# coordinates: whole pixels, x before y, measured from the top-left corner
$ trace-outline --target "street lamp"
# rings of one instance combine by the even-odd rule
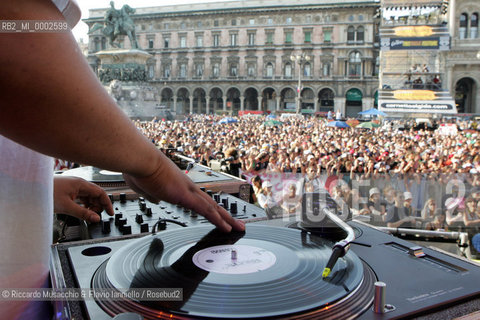
[[[289,59],[293,62],[298,62],[299,67],[298,82],[297,91],[296,112],[298,114],[300,114],[301,106],[300,99],[301,101],[301,85],[302,67],[306,62],[310,61],[311,57],[305,53],[300,54],[302,55],[291,55]]]

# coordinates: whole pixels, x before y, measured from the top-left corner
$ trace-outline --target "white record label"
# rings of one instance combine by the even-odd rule
[[[246,245],[219,245],[201,250],[195,253],[192,259],[194,264],[205,271],[226,274],[246,274],[261,271],[269,268],[275,264],[276,260],[276,256],[270,251],[257,247]]]

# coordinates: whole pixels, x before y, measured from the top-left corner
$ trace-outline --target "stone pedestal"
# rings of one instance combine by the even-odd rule
[[[161,119],[172,120],[175,114],[161,105],[159,93],[147,80],[147,62],[152,56],[148,53],[144,51],[136,49],[111,49],[98,52],[94,55],[101,61],[97,71],[98,77],[108,92],[116,101],[118,105],[130,118],[148,120],[154,117]]]
[[[144,51],[136,49],[110,49],[108,50],[104,50],[96,53],[96,55],[100,60],[100,65],[97,72],[99,78],[102,83],[107,84],[114,80],[140,82],[147,81],[147,72],[146,68],[147,62],[152,56],[148,53]]]

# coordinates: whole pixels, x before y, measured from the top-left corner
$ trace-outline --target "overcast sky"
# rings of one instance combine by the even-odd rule
[[[120,9],[124,4],[129,4],[133,8],[159,6],[178,4],[200,3],[213,2],[218,2],[233,1],[231,0],[164,0],[114,0],[116,9]],[[82,19],[88,18],[88,10],[94,8],[106,8],[110,7],[110,0],[77,0],[82,12]],[[87,25],[81,21],[80,21],[72,30],[77,40],[82,38],[86,41],[88,39],[87,35],[88,29]]]

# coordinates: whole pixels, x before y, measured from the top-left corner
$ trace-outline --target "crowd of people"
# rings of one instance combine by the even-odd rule
[[[172,149],[206,166],[211,166],[213,161],[221,162],[225,172],[247,179],[252,185],[252,200],[276,215],[297,213],[301,211],[301,194],[325,188],[334,199],[347,204],[353,217],[391,226],[418,227],[429,229],[448,229],[448,225],[465,221],[466,200],[472,198],[477,199],[475,189],[480,186],[480,142],[474,121],[455,121],[458,131],[448,136],[443,132],[411,123],[398,126],[398,122],[385,122],[381,127],[373,129],[337,128],[327,126],[328,119],[314,117],[306,118],[268,119],[264,116],[234,118],[230,123],[219,123],[222,117],[205,115],[191,115],[184,121],[135,121],[136,126],[159,148]],[[480,219],[480,204],[477,200],[470,220]],[[432,203],[436,210],[429,210]]]

